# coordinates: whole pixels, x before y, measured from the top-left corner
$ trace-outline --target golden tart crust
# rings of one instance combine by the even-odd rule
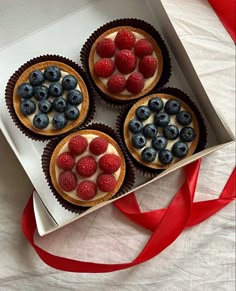
[[[113,100],[118,102],[122,102],[136,99],[141,97],[145,95],[153,89],[158,82],[162,74],[163,70],[163,58],[161,50],[154,38],[148,33],[141,29],[130,26],[118,26],[120,27],[115,27],[108,30],[99,36],[96,40],[92,46],[89,56],[89,67],[90,73],[97,87],[109,98]],[[97,75],[94,71],[94,59],[96,52],[96,47],[98,42],[113,33],[118,32],[123,29],[127,29],[139,34],[149,41],[150,41],[154,49],[156,55],[157,63],[157,72],[155,76],[149,85],[143,89],[140,93],[136,94],[132,94],[132,93],[125,95],[118,93],[115,94],[110,92]]]
[[[121,149],[114,139],[109,136],[103,132],[91,129],[86,129],[84,130],[80,130],[67,136],[62,140],[59,143],[55,148],[53,152],[51,157],[49,169],[51,181],[58,194],[62,196],[65,200],[75,205],[87,207],[94,206],[107,200],[113,197],[118,191],[122,185],[125,177],[126,171],[126,165],[124,156]],[[98,199],[96,196],[91,200],[83,200],[76,196],[76,198],[70,196],[69,194],[62,190],[57,180],[56,173],[56,160],[63,146],[65,146],[69,142],[71,138],[76,137],[74,136],[81,135],[86,138],[86,135],[95,135],[95,137],[100,137],[105,139],[116,149],[117,153],[121,160],[120,173],[118,177],[116,186],[113,190],[107,193],[104,193],[104,195],[99,195]],[[88,151],[89,155],[92,154]]]
[[[88,112],[89,106],[89,94],[86,85],[84,81],[78,72],[71,67],[64,63],[57,61],[44,61],[33,65],[29,67],[21,74],[16,83],[14,88],[13,95],[13,104],[16,115],[23,124],[25,126],[32,131],[38,134],[48,136],[52,136],[61,134],[65,133],[82,124],[86,117]],[[33,126],[33,124],[29,118],[21,113],[20,108],[21,98],[17,93],[17,89],[20,84],[27,82],[30,74],[35,70],[43,70],[50,66],[57,66],[63,71],[76,77],[78,84],[83,95],[83,100],[80,111],[80,116],[75,120],[67,123],[65,127],[61,129],[38,129]]]
[[[135,117],[135,112],[138,107],[147,103],[151,98],[156,97],[166,100],[174,99],[179,101],[181,105],[181,110],[184,110],[190,112],[192,116],[192,126],[195,131],[196,136],[189,147],[189,150],[187,154],[184,158],[191,156],[195,151],[197,147],[199,139],[199,127],[197,119],[195,114],[191,108],[182,100],[173,95],[162,93],[158,93],[156,94],[148,95],[137,102],[132,106],[127,115],[124,123],[123,132],[124,140],[127,147],[130,153],[133,157],[133,158],[146,167],[151,168],[155,170],[161,169],[165,169],[171,166],[175,163],[183,159],[183,158],[181,159],[175,158],[170,164],[166,165],[162,164],[159,162],[146,163],[142,160],[141,156],[134,148],[131,141],[131,135],[128,126],[129,121]],[[177,140],[173,141],[176,142]]]

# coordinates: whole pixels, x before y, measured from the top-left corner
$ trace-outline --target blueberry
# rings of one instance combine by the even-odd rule
[[[158,151],[165,149],[167,145],[167,141],[165,137],[161,136],[159,136],[155,137],[152,141],[152,147]]]
[[[32,72],[29,77],[30,84],[34,86],[39,85],[41,85],[44,81],[44,73],[43,75],[42,71],[38,70],[36,70]]]
[[[50,84],[49,88],[49,92],[50,96],[57,97],[61,96],[63,93],[63,89],[60,83],[54,82]]]
[[[44,75],[47,80],[51,82],[55,82],[59,81],[61,77],[61,73],[60,69],[56,66],[51,66],[47,67],[44,71]]]
[[[170,119],[169,115],[165,112],[159,112],[161,113],[157,113],[154,117],[154,121],[155,125],[160,127],[164,127],[168,125],[170,121]]]
[[[20,109],[22,114],[26,116],[29,115],[30,115],[35,112],[36,108],[36,107],[35,103],[31,100],[24,100],[21,102]]]
[[[192,117],[191,113],[190,113],[186,111],[181,111],[176,115],[176,119],[178,123],[184,126],[189,125],[192,121]]]
[[[153,162],[156,158],[157,153],[155,149],[151,147],[148,147],[143,150],[141,155],[144,162],[149,163]]]
[[[53,127],[56,129],[60,129],[64,128],[67,123],[67,121],[64,115],[60,113],[58,114],[57,114],[53,117],[52,122]]]
[[[141,106],[137,108],[135,112],[137,118],[142,121],[148,119],[150,117],[151,113],[150,109],[146,106]]]
[[[186,143],[182,142],[177,142],[173,145],[172,150],[172,152],[174,156],[178,158],[182,158],[186,156],[188,152],[188,147]]]
[[[43,129],[47,127],[49,123],[49,119],[47,115],[43,113],[39,113],[35,115],[33,119],[33,125],[38,129]]]
[[[146,138],[141,134],[135,134],[137,135],[133,135],[132,139],[132,143],[135,148],[139,149],[143,148],[146,144]]]
[[[148,123],[150,124],[146,124],[143,129],[143,135],[147,138],[154,138],[157,134],[158,131],[156,127],[153,123]]]
[[[161,111],[163,107],[163,103],[162,99],[158,98],[160,97],[155,97],[151,99],[150,99],[148,103],[149,108],[153,111],[158,112],[160,112]]]
[[[163,134],[166,139],[171,140],[175,140],[179,135],[179,131],[177,127],[173,125],[167,125],[163,130]]]
[[[196,135],[195,130],[191,127],[185,127],[181,129],[180,134],[180,138],[183,139],[181,140],[185,142],[189,142],[193,141]]]
[[[80,113],[79,109],[75,106],[70,105],[68,106],[67,107],[65,111],[65,115],[68,120],[75,120],[79,117]]]
[[[75,77],[71,75],[65,75],[67,76],[63,77],[62,83],[62,87],[66,90],[70,90],[75,89],[75,88],[77,85],[77,81]]]
[[[52,103],[47,99],[43,99],[45,100],[41,100],[38,104],[38,106],[39,110],[43,113],[49,113],[52,109]]]
[[[46,86],[42,85],[38,86],[37,85],[34,89],[34,95],[36,99],[40,101],[45,99],[48,98],[49,94],[48,96],[48,88]]]
[[[67,102],[64,98],[60,97],[59,97],[55,99],[54,98],[53,105],[53,109],[56,111],[61,113],[64,112],[67,106]]]
[[[160,163],[164,164],[166,165],[171,163],[173,159],[173,156],[170,150],[166,149],[164,149],[160,151],[158,155],[158,156]]]
[[[75,90],[70,90],[67,95],[67,100],[69,104],[73,105],[77,105],[81,104],[82,100],[83,102],[83,97],[82,93],[78,90],[74,89]]]
[[[180,102],[178,100],[172,99],[173,100],[168,100],[165,105],[165,107],[164,107],[166,112],[171,115],[177,114],[180,110],[181,106]]]
[[[129,130],[133,133],[136,134],[140,132],[141,132],[143,127],[142,122],[137,119],[133,119],[129,121],[128,126]]]
[[[32,97],[33,95],[33,91],[34,93],[33,87],[28,83],[24,83],[20,85],[17,89],[17,93],[20,97],[24,99],[28,99]]]

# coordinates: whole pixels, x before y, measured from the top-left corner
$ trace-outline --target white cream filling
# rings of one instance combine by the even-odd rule
[[[179,129],[179,133],[183,127],[187,127],[179,124],[176,120],[176,115],[168,115],[170,116],[170,120],[169,125],[174,125]],[[140,157],[142,152],[144,148],[148,147],[152,147],[152,139],[148,138],[146,138],[147,141],[145,146],[144,147],[140,149],[135,149],[137,148],[133,147],[134,151],[137,152]],[[176,142],[181,141],[180,137],[178,137],[174,140],[167,140],[167,144],[166,149],[167,149],[171,151],[172,147]],[[142,120],[143,126],[143,128],[146,124],[153,123],[154,123],[154,115],[157,113],[152,112],[149,118],[143,121]],[[163,128],[159,127],[157,127],[158,131],[157,136],[163,136]],[[161,98],[163,102],[164,103],[163,108],[160,112],[165,112],[164,109],[165,103],[170,99],[167,99]],[[132,145],[132,138],[133,134],[129,131],[129,136],[130,142]],[[152,163],[159,163],[158,154],[158,152],[156,158]],[[148,106],[148,101],[140,105],[141,106]],[[192,142],[185,142],[188,146],[189,149],[192,143]],[[173,157],[173,159],[172,163],[180,159],[178,158]],[[193,127],[193,122],[186,126]],[[180,111],[184,111],[186,110],[182,107],[181,106]],[[131,119],[136,118],[135,113]]]
[[[149,78],[144,78],[144,86],[143,90],[147,88],[153,81],[156,77],[158,72],[158,59],[154,49],[152,55],[156,60],[157,62],[157,68],[153,76]],[[126,81],[130,75],[135,71],[138,71],[138,69],[140,58],[136,56],[136,58],[137,60],[135,69],[130,73],[128,74],[121,74],[125,77]],[[136,32],[133,32],[134,35],[136,39],[136,42],[141,39],[145,39],[146,38],[142,35]],[[117,32],[114,32],[106,36],[106,38],[110,38],[113,40],[114,40],[117,34]],[[101,57],[97,54],[96,50],[95,49],[94,59],[94,63],[96,63]],[[105,86],[107,87],[108,78],[103,78],[99,77],[99,78],[104,85]],[[133,95],[126,89],[119,93],[121,95]],[[115,74],[120,73],[116,67],[115,66],[115,70],[113,74]],[[115,63],[115,56],[114,56],[111,58],[114,63]],[[134,55],[134,49],[131,49],[131,51]]]
[[[92,140],[99,136],[92,134],[86,134],[86,138],[88,142],[88,146],[85,152],[80,155],[76,157],[75,162],[76,165],[77,161],[83,157],[88,156],[92,156],[98,164],[98,162],[99,158],[105,154],[116,154],[118,157],[119,155],[116,149],[112,144],[108,143],[108,147],[105,153],[104,153],[100,155],[96,155],[92,154],[89,150],[89,145]],[[91,181],[95,183],[97,178],[102,172],[97,163],[97,170],[92,176],[88,177],[82,177],[76,172],[75,165],[72,170],[75,174],[77,178],[77,185],[83,181]],[[102,192],[97,186],[97,193],[94,198],[89,201],[91,201],[96,200],[106,195],[108,193],[106,192]],[[85,201],[77,196],[76,189],[70,192],[66,192],[63,190],[66,194],[75,199]],[[58,179],[60,174],[63,170],[61,169],[55,164],[55,173],[57,181],[59,181]],[[58,154],[59,155],[64,152],[69,152],[68,144],[67,142],[60,150]],[[115,178],[117,182],[120,175],[121,169],[120,171],[120,167],[116,172],[112,174]]]
[[[43,129],[41,129],[42,131],[45,130],[53,130],[51,129],[57,130],[53,127],[52,123],[52,120],[55,115],[59,113],[53,110],[51,112],[47,113],[49,119],[49,123],[47,127]],[[38,108],[38,103],[41,101],[38,101],[34,96],[30,99],[35,103],[36,107],[36,109],[34,113],[30,115],[27,116],[27,117],[31,122],[33,125],[33,120],[35,115],[41,112],[40,111]],[[69,73],[66,72],[61,70],[61,77],[59,81],[56,81],[61,84],[62,84],[62,80],[64,76],[68,75]],[[62,95],[60,96],[63,97],[65,100],[68,93],[68,90],[64,90]],[[49,87],[51,83],[51,82],[48,81],[46,79],[43,84],[44,86]],[[58,97],[50,97],[46,99],[52,102]],[[77,85],[75,89],[76,89],[81,92],[81,89],[78,82],[77,81]],[[82,105],[82,101],[77,107],[79,110],[80,112]],[[67,124],[69,124],[73,122],[73,121],[68,120]],[[29,79],[27,79],[27,82],[29,82]],[[43,72],[44,72],[44,70],[40,70]]]

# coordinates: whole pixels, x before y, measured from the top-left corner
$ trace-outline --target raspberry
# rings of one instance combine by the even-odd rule
[[[115,66],[112,60],[108,58],[102,58],[96,62],[94,66],[94,70],[97,76],[105,78],[109,77],[114,72]]]
[[[97,191],[97,186],[94,182],[90,181],[84,181],[80,183],[77,188],[77,194],[81,199],[86,200],[91,200],[96,195]]]
[[[76,164],[76,170],[79,175],[83,177],[89,177],[93,175],[96,172],[97,168],[97,164],[95,160],[92,156],[85,156],[78,160]]]
[[[142,74],[138,72],[134,72],[129,76],[127,80],[126,85],[127,90],[131,93],[136,94],[140,93],[144,87],[144,79]]]
[[[122,92],[125,88],[126,84],[126,80],[124,76],[119,74],[114,74],[116,75],[113,75],[109,78],[107,83],[108,89],[111,93],[118,93]]]
[[[151,43],[148,40],[144,39],[140,39],[140,40],[136,42],[134,49],[135,53],[138,57],[142,58],[147,55],[151,55],[153,51],[153,47]]]
[[[117,67],[117,68],[121,73],[126,74],[130,73],[135,69],[136,65],[136,58],[132,52],[126,49],[125,49],[118,52],[115,57],[115,63]]]
[[[125,49],[129,49],[133,48],[135,44],[135,40],[136,40],[134,35],[131,31],[127,29],[123,29],[118,32],[115,38],[115,43],[116,45],[120,50]]]
[[[146,78],[152,77],[153,76],[155,72],[157,67],[157,63],[156,59],[152,56],[146,56],[140,60],[139,65],[139,70],[143,75]]]
[[[113,56],[115,54],[116,48],[115,44],[113,40],[109,38],[104,38],[98,42],[96,47],[96,51],[99,56],[103,58],[109,58]]]
[[[64,191],[69,192],[73,191],[76,187],[77,183],[77,179],[75,173],[71,171],[64,171],[60,173],[59,178],[59,184]]]
[[[72,157],[70,153],[66,152],[62,153],[57,157],[57,158],[56,162],[58,167],[64,170],[70,170],[74,167],[75,163],[75,161],[73,157]]]
[[[103,192],[110,192],[115,189],[116,184],[116,180],[114,176],[109,174],[102,174],[98,176],[97,181],[98,188]]]
[[[119,169],[121,165],[121,161],[120,157],[114,154],[105,154],[100,158],[98,163],[101,170],[105,173],[111,174],[115,172]]]
[[[69,142],[68,145],[70,153],[74,155],[79,155],[83,153],[86,149],[88,145],[87,139],[80,135],[76,135],[78,136],[74,136]]]
[[[104,140],[106,139],[99,137],[95,137],[97,138],[94,138],[91,142],[89,146],[89,148],[91,152],[92,153],[96,155],[100,155],[102,154],[107,150],[108,144],[107,140]]]

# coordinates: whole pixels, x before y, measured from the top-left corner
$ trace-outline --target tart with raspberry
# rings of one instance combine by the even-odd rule
[[[121,149],[114,139],[103,132],[91,129],[84,129],[71,134],[62,139],[55,148],[50,159],[50,179],[57,193],[67,201],[75,205],[87,207],[93,206],[109,199],[115,195],[123,184],[126,172],[126,163]]]
[[[158,33],[153,27],[146,22],[132,19],[122,19],[106,24],[95,32],[84,46],[81,55],[81,60],[83,64],[88,70],[93,81],[102,94],[112,102],[121,103],[125,103],[141,97],[148,93],[159,84],[162,86],[168,81],[170,73],[170,63],[166,47]],[[122,22],[124,25],[117,25]]]
[[[198,146],[200,137],[200,127],[203,128],[201,119],[198,119],[199,113],[194,105],[184,101],[175,95],[164,91],[163,93],[157,93],[149,95],[141,99],[133,105],[125,115],[123,130],[124,141],[129,152],[132,156],[134,160],[146,168],[157,170],[165,169],[171,166],[175,163],[193,154],[196,150]],[[205,137],[204,133],[201,143],[205,143]]]
[[[7,104],[11,112],[25,129],[41,137],[49,137],[65,133],[80,125],[84,122],[88,115],[90,104],[89,92],[85,80],[85,75],[81,68],[71,61],[61,57],[53,56],[45,56],[31,60],[20,68],[12,77],[9,82],[6,92],[6,96]]]

